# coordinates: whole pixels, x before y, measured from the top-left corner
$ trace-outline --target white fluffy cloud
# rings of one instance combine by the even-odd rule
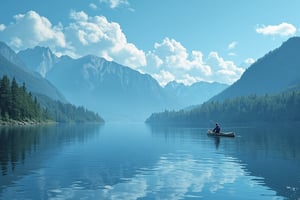
[[[237,41],[235,41],[231,42],[228,46],[228,50],[231,50],[235,48],[238,43]]]
[[[91,9],[96,10],[98,8],[96,4],[92,3],[90,3],[89,6]]]
[[[200,70],[204,73],[210,73],[208,68],[204,65],[202,60],[203,54],[199,51],[192,51],[192,55],[190,57],[185,47],[179,42],[178,42],[174,39],[165,38],[161,43],[155,43],[154,46],[154,50],[153,52],[160,57],[166,67],[171,68],[175,68],[184,70],[188,70],[188,71],[194,68],[198,68]]]
[[[132,43],[128,43],[126,37],[121,28],[119,24],[115,22],[110,22],[103,16],[95,16],[93,17],[89,16],[84,12],[78,12],[72,11],[70,14],[70,18],[73,20],[66,29],[66,36],[71,43],[75,50],[75,54],[80,55],[88,54],[92,54],[100,56],[105,58],[109,60],[113,60],[121,64],[129,66],[135,68],[146,65],[146,56],[144,52],[140,50]]]
[[[119,7],[121,5],[129,5],[129,2],[126,0],[100,0],[100,3],[105,3],[109,5],[111,9],[112,8],[113,9]]]
[[[1,39],[7,42],[10,46],[16,50],[19,50],[25,48],[33,47],[37,45],[48,46],[53,48],[57,47],[66,48],[66,41],[61,25],[53,26],[50,21],[46,18],[41,16],[34,11],[30,11],[24,14],[19,14],[14,16],[15,22],[11,23],[8,26],[2,25],[2,30],[0,34]]]
[[[214,77],[213,79],[220,82],[228,83],[232,83],[237,80],[241,76],[244,71],[245,70],[241,67],[236,66],[233,61],[227,61],[220,57],[217,52],[211,52],[208,57],[207,63],[213,68],[212,71],[215,72],[211,75]]]
[[[6,26],[4,24],[0,24],[0,31],[1,31],[5,30]]]
[[[208,55],[204,55],[201,51],[197,50],[188,51],[182,44],[174,39],[166,37],[160,42],[155,42],[152,49],[146,53],[142,50],[138,49],[134,44],[127,41],[126,36],[118,23],[108,21],[106,17],[102,16],[90,16],[84,12],[71,11],[69,15],[70,22],[64,25],[60,24],[54,25],[45,17],[40,15],[34,11],[30,11],[24,14],[19,14],[14,17],[15,21],[8,24],[0,24],[0,39],[4,41],[17,51],[28,48],[32,48],[36,46],[48,46],[58,55],[66,54],[73,57],[79,57],[91,54],[105,58],[133,68],[142,72],[149,73],[158,80],[161,85],[166,85],[169,81],[176,80],[185,84],[191,84],[197,81],[216,81],[229,84],[237,80],[243,72],[243,69],[235,65],[232,61],[228,61],[219,56],[217,52],[212,52]],[[237,43],[233,41],[228,47],[232,50]]]
[[[237,66],[231,61],[227,61],[220,57],[217,52],[211,52],[206,58],[201,51],[196,51],[196,50],[189,52],[187,50],[182,44],[174,39],[164,38],[162,42],[154,44],[154,50],[147,54],[147,67],[144,68],[144,71],[152,74],[159,81],[161,85],[164,85],[170,81],[176,80],[185,84],[188,85],[192,84],[198,81],[216,81],[230,84],[238,79],[243,72],[243,68]]]
[[[38,45],[41,46],[49,46],[56,54],[67,54],[73,57],[77,57],[91,54],[103,57],[109,60],[113,60],[121,64],[135,68],[146,65],[146,57],[144,52],[140,50],[133,44],[128,42],[119,24],[114,22],[110,22],[103,16],[89,16],[84,12],[71,11],[70,16],[71,22],[64,27],[60,24],[55,26],[45,17],[41,16],[34,11],[30,11],[24,14],[19,14],[14,17],[16,21],[6,26],[4,24],[0,26],[0,38],[9,44],[13,49],[17,51],[28,48],[32,48]]]
[[[296,32],[296,27],[294,25],[287,23],[283,22],[283,23],[276,25],[270,25],[266,26],[264,25],[257,28],[256,27],[256,32],[260,34],[267,35],[272,35],[287,36],[291,36],[295,34]]]
[[[247,58],[244,62],[248,65],[250,65],[254,63],[255,61],[255,59],[251,58]]]
[[[175,80],[175,76],[170,72],[168,71],[162,70],[157,74],[153,74],[152,76],[163,86],[165,85],[169,82]]]
[[[234,52],[233,52],[238,44],[238,42],[236,41],[234,41],[230,43],[227,48],[228,52],[228,56],[229,56],[233,57],[231,56],[236,56],[238,55]]]

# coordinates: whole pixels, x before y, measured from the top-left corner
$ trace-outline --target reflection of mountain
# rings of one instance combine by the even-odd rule
[[[254,176],[260,176],[264,178],[264,183],[268,186],[276,191],[278,195],[284,196],[290,199],[296,199],[300,197],[300,190],[299,192],[300,184],[299,182],[300,178],[300,173],[299,169],[300,165],[300,137],[295,130],[300,130],[300,125],[295,124],[281,125],[266,124],[266,125],[255,128],[237,129],[237,132],[240,137],[236,138],[235,150],[232,152],[235,157],[239,158],[242,162],[246,163],[247,170]]]
[[[97,134],[100,127],[99,125],[90,125],[86,126],[82,125],[74,125],[63,124],[59,125],[34,127],[0,127],[0,161],[1,171],[0,186],[6,186],[14,183],[18,179],[44,167],[43,164],[46,160],[51,158],[59,154],[62,148],[65,148],[70,141],[77,141],[82,143]],[[3,188],[0,187],[0,195]]]
[[[265,185],[277,192],[277,195],[285,197],[289,199],[296,199],[300,197],[300,182],[299,184],[300,174],[299,168],[300,164],[300,135],[293,130],[300,130],[300,125],[294,124],[295,123],[283,125],[265,124],[264,125],[251,128],[223,128],[227,131],[235,131],[238,137],[234,138],[221,138],[216,142],[215,138],[206,136],[207,129],[190,129],[177,127],[159,126],[150,126],[154,136],[163,138],[173,143],[177,140],[183,143],[197,142],[199,146],[203,146],[198,156],[204,157],[208,155],[207,151],[211,151],[211,146],[217,147],[217,152],[225,154],[226,157],[230,157],[239,162],[243,167],[244,173],[253,176],[252,178],[257,179],[257,184]]]
[[[299,195],[298,191],[291,191],[286,187],[299,188],[299,152],[299,136],[292,134],[287,138],[282,138],[278,133],[284,130],[291,132],[289,126],[270,129],[256,128],[230,128],[237,132],[237,138],[220,138],[219,148],[215,149],[215,142],[205,134],[207,129],[171,127],[146,127],[142,125],[125,124],[127,125],[106,124],[99,133],[99,126],[55,126],[46,128],[28,129],[15,135],[7,129],[0,133],[1,144],[6,148],[0,147],[1,164],[4,174],[0,180],[0,199],[33,199],[37,196],[44,199],[72,197],[86,199],[134,199],[138,198],[145,199],[188,199],[192,197],[210,199],[244,199],[246,194],[250,194],[253,199],[278,197],[282,196],[292,199]],[[29,141],[23,140],[25,133],[29,134]],[[298,129],[299,125],[292,127]],[[10,164],[15,163],[14,167]]]
[[[140,137],[141,130],[135,126],[126,125],[126,128],[118,126],[112,126],[109,130],[109,134],[119,134],[124,136],[124,130],[129,131],[126,137],[132,139],[133,143],[129,144],[127,140],[123,140],[116,142],[101,136],[103,126],[90,124],[86,125],[81,124],[77,125],[61,124],[60,125],[35,127],[4,128],[0,129],[0,164],[2,172],[0,175],[0,199],[37,199],[38,196],[44,199],[54,198],[56,194],[57,190],[62,190],[70,186],[89,190],[89,195],[94,190],[121,182],[128,177],[134,176],[136,170],[152,164],[155,159],[155,154],[148,153],[146,157],[144,151],[136,151],[140,149],[151,151],[152,146]],[[23,193],[10,191],[20,187],[26,191]],[[43,189],[39,186],[43,183]],[[33,190],[35,192],[27,192]]]

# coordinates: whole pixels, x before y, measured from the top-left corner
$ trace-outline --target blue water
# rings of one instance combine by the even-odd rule
[[[0,183],[0,199],[156,199],[164,199],[168,200],[185,199],[300,199],[300,134],[289,130],[292,125],[284,125],[270,129],[265,126],[222,126],[224,131],[236,131],[237,138],[220,138],[210,137],[206,135],[207,128],[153,127],[142,124],[106,124],[104,125],[56,125],[32,127],[6,128],[0,128],[0,164],[1,168]]]

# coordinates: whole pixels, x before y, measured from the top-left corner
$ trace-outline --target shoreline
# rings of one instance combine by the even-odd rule
[[[4,120],[6,121],[0,120],[0,127],[11,126],[29,126],[42,125],[51,124],[55,124],[58,122],[52,121],[42,121],[26,120],[15,120],[9,119],[11,120]]]
[[[21,127],[30,126],[47,125],[60,124],[61,122],[57,122],[52,120],[41,121],[27,120],[15,120],[9,119],[11,120],[4,120],[6,121],[0,120],[0,128],[3,127]],[[79,125],[80,123],[85,124],[105,124],[105,122],[80,122]],[[64,123],[72,124],[75,123],[76,125],[76,122],[63,122]],[[78,125],[78,122],[77,123]]]

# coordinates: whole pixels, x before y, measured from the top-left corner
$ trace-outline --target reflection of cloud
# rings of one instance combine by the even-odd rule
[[[80,182],[71,185],[71,188],[62,189],[50,191],[48,194],[52,195],[56,193],[56,198],[51,199],[62,199],[59,197],[68,197],[100,199],[120,199],[133,200],[146,197],[150,199],[158,199],[174,200],[188,198],[212,197],[217,193],[224,193],[223,196],[228,195],[235,195],[235,191],[240,193],[244,190],[254,195],[252,199],[255,199],[255,195],[261,195],[261,191],[266,192],[270,195],[274,195],[271,191],[256,182],[257,178],[248,176],[241,165],[233,157],[224,157],[218,154],[215,159],[195,159],[190,155],[169,154],[161,157],[153,168],[149,169],[140,169],[134,177],[124,179],[120,182],[114,185],[107,185],[94,191],[84,191],[80,186]],[[231,187],[231,191],[226,189]]]

